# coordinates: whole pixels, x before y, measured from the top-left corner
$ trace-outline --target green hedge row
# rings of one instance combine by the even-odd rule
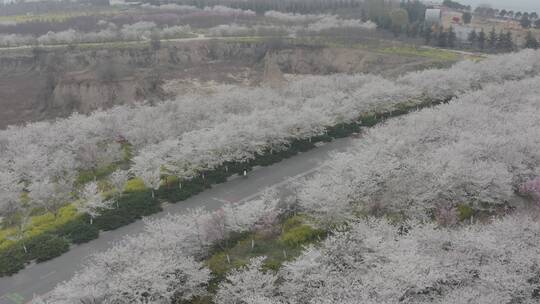
[[[118,201],[118,208],[108,210],[104,210],[101,216],[95,219],[93,225],[90,225],[89,217],[86,215],[81,216],[65,224],[54,231],[50,231],[46,234],[40,235],[24,241],[27,252],[25,252],[22,244],[16,244],[0,251],[0,276],[5,276],[14,274],[25,267],[26,264],[32,261],[41,262],[49,260],[60,255],[69,250],[69,245],[85,243],[97,238],[100,230],[113,230],[131,223],[144,216],[153,214],[162,210],[158,199],[153,199],[150,191],[139,192],[125,193]]]
[[[56,230],[35,238],[25,241],[29,253],[25,253],[21,245],[15,245],[0,251],[0,276],[11,275],[24,268],[25,264],[33,260],[39,262],[51,259],[67,251],[70,243],[79,244],[95,239],[99,236],[99,230],[113,230],[131,223],[138,219],[161,211],[161,201],[166,201],[174,203],[185,200],[211,187],[211,185],[225,182],[228,177],[237,174],[242,174],[244,169],[249,171],[256,166],[267,166],[300,153],[313,149],[318,142],[328,142],[338,138],[343,138],[360,131],[361,127],[371,127],[388,118],[408,113],[419,108],[443,103],[451,99],[433,102],[426,101],[412,106],[403,106],[393,111],[377,115],[365,115],[358,121],[338,124],[326,128],[327,133],[308,139],[293,139],[285,150],[278,151],[268,150],[246,162],[228,162],[217,168],[204,172],[199,176],[190,180],[167,182],[156,192],[157,196],[153,198],[150,190],[124,193],[118,201],[118,208],[104,210],[101,215],[95,219],[93,225],[90,225],[88,216],[81,216]]]
[[[43,234],[25,241],[26,253],[23,246],[12,246],[0,252],[0,276],[11,275],[24,268],[25,265],[30,261],[34,260],[39,263],[52,259],[68,251],[70,244],[69,240],[61,236],[50,234]]]

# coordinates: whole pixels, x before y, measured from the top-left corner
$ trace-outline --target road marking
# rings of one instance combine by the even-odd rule
[[[40,277],[41,281],[42,280],[50,276],[55,274],[57,272],[53,270],[54,271],[52,271],[47,274]]]
[[[227,200],[214,197],[212,197],[212,199],[218,202],[222,203],[227,204],[231,203],[231,201]]]

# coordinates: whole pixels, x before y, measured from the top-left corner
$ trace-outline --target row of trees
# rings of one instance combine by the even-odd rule
[[[537,178],[540,174],[539,142],[535,140],[540,122],[537,118],[540,110],[536,97],[539,93],[540,78],[536,77],[516,82],[483,86],[483,90],[466,94],[450,104],[408,115],[404,118],[389,121],[384,127],[373,129],[347,153],[338,155],[326,164],[327,169],[307,182],[299,197],[300,202],[306,209],[321,213],[321,219],[333,221],[345,217],[357,208],[367,212],[384,210],[391,213],[405,214],[409,218],[426,218],[463,205],[480,209],[519,200],[517,195],[535,195]]]
[[[125,24],[120,28],[113,23],[104,21],[98,21],[99,32],[82,32],[71,29],[58,32],[49,32],[41,36],[11,34],[5,35],[0,34],[0,46],[9,47],[28,45],[44,45],[111,42],[118,41],[134,41],[149,40],[153,38],[164,39],[187,37],[191,32],[190,26],[174,26],[160,28],[156,23],[143,21],[132,24]],[[208,32],[210,36],[247,36],[251,35],[266,36],[302,35],[337,29],[350,30],[371,30],[377,28],[373,22],[364,22],[359,19],[342,19],[335,15],[322,14],[312,15],[304,15],[281,13],[274,11],[268,11],[265,16],[280,23],[287,22],[287,24],[271,25],[251,25],[225,24],[210,28]],[[207,7],[201,11],[193,6],[193,10],[213,14],[247,14],[248,11],[223,7]]]
[[[509,30],[505,34],[502,30],[497,34],[493,28],[487,35],[483,29],[479,32],[473,30],[468,36],[468,40],[473,48],[477,48],[481,50],[488,50],[494,52],[507,52],[515,50],[517,47],[514,42],[513,35]],[[525,40],[522,47],[526,49],[538,49],[540,46],[538,40],[530,30],[525,37]]]
[[[132,24],[125,25],[119,28],[112,23],[102,22],[100,31],[84,33],[76,31],[72,29],[66,31],[56,32],[48,32],[47,34],[37,37],[29,35],[22,35],[14,34],[4,35],[0,34],[0,46],[4,47],[8,47],[32,45],[50,45],[65,44],[88,43],[97,43],[121,41],[142,41],[149,40],[153,37],[160,39],[166,39],[188,37],[191,33],[191,28],[188,26],[176,26],[160,28],[153,22],[139,22]]]
[[[493,9],[492,7],[485,5],[480,5],[475,9],[475,13],[483,16],[492,17],[508,18],[517,20],[521,20],[524,18],[534,20],[538,19],[538,13],[534,12],[525,12],[502,9],[502,10],[497,9]]]
[[[526,37],[525,38],[525,42],[524,47],[527,48],[534,49],[538,49],[540,46],[540,44],[536,37],[531,33],[533,32],[528,32]]]
[[[446,7],[451,8],[453,9],[465,11],[469,11],[471,10],[471,6],[469,5],[464,5],[456,1],[450,0],[445,0],[441,3]]]
[[[475,14],[486,17],[511,19],[519,21],[522,27],[527,29],[533,26],[540,27],[540,20],[536,12],[515,12],[512,10],[502,10],[494,9],[490,6],[486,5],[480,5],[474,10]]]
[[[253,304],[352,303],[382,304],[401,303],[509,303],[517,301],[524,303],[537,303],[540,286],[537,279],[540,252],[535,244],[539,241],[540,223],[534,218],[513,216],[484,225],[475,225],[454,230],[444,229],[430,223],[408,222],[405,230],[386,220],[374,219],[360,220],[350,223],[348,229],[339,229],[319,246],[310,246],[299,258],[286,264],[277,274],[262,268],[263,257],[252,259],[250,264],[229,274],[217,293],[214,301],[218,304],[248,303]]]
[[[220,5],[254,11],[260,14],[271,10],[305,14],[310,13],[316,13],[325,12],[329,10],[333,10],[347,8],[355,8],[363,4],[365,0],[177,0],[173,2],[180,5],[186,5],[195,6],[201,8]],[[166,1],[156,0],[144,0],[142,2],[154,5],[158,5]]]
[[[273,19],[286,21],[289,24],[273,25],[249,25],[227,24],[221,25],[208,29],[208,35],[216,37],[231,36],[285,36],[289,35],[302,36],[313,34],[318,34],[329,31],[338,31],[342,33],[348,33],[351,31],[367,31],[376,29],[377,26],[371,22],[364,22],[358,19],[342,19],[334,15],[311,15],[275,14],[272,10],[268,16]]]
[[[440,47],[447,47],[452,48],[456,46],[457,41],[457,37],[452,27],[445,30],[443,27],[433,27],[429,26],[424,28],[421,34],[423,36],[424,40],[427,45],[434,45]]]
[[[425,44],[441,47],[453,48],[461,45],[461,46],[494,53],[501,53],[515,51],[518,47],[515,42],[513,35],[511,31],[500,31],[497,33],[494,28],[489,32],[486,33],[482,28],[479,32],[474,29],[467,35],[467,40],[468,44],[458,40],[456,33],[452,27],[445,29],[441,27],[428,27],[418,28],[413,26],[407,28],[406,36],[413,37],[422,36]],[[527,49],[538,49],[539,45],[537,38],[529,31],[526,36],[523,45],[518,46]]]
[[[505,34],[502,30],[497,34],[494,28],[487,34],[485,33],[483,29],[479,32],[475,30],[469,33],[467,40],[471,43],[472,46],[481,50],[486,50],[508,52],[514,50],[516,47],[514,43],[512,33],[508,30]]]
[[[117,11],[113,14],[101,14],[98,12],[92,15],[80,15],[68,16],[64,19],[60,19],[47,16],[36,16],[31,19],[24,22],[8,22],[0,24],[0,33],[5,34],[13,34],[39,36],[52,32],[60,32],[72,29],[82,33],[89,33],[103,30],[105,25],[113,24],[115,27],[119,28],[140,22],[149,22],[154,23],[161,28],[184,25],[194,18],[203,19],[209,17],[217,17],[224,22],[231,21],[240,18],[248,19],[255,16],[255,12],[248,10],[235,9],[222,6],[206,7],[200,8],[193,6],[182,6],[174,4],[168,4],[159,6],[148,6],[138,9],[136,14],[131,11]]]
[[[156,24],[160,28],[164,28],[176,26],[180,26],[192,23],[197,26],[199,20],[207,18],[218,18],[219,22],[227,23],[242,19],[249,20],[256,16],[255,11],[238,9],[222,6],[216,6],[199,8],[194,6],[184,6],[173,4],[167,4],[159,6],[148,6],[138,9],[137,13],[120,11],[110,14],[104,15],[97,12],[93,15],[71,16],[61,20],[46,16],[37,16],[24,22],[7,22],[4,24],[0,24],[0,34],[16,34],[28,36],[39,36],[44,35],[50,32],[62,32],[72,29],[78,32],[85,33],[89,33],[98,32],[112,26],[116,28],[120,28],[141,22],[152,23]]]

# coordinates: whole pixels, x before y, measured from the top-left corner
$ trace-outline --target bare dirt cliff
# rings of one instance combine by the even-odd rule
[[[97,109],[109,108],[115,105],[161,100],[170,97],[163,88],[164,83],[180,83],[186,87],[198,83],[240,83],[248,85],[258,85],[266,78],[272,78],[274,82],[280,82],[280,73],[299,74],[361,73],[395,74],[420,68],[431,63],[425,58],[390,55],[360,48],[346,47],[333,47],[299,44],[290,42],[277,44],[267,41],[229,41],[212,40],[208,41],[177,42],[164,45],[157,51],[144,46],[114,47],[103,49],[74,47],[51,49],[31,49],[0,52],[0,129],[9,125],[68,116],[73,112],[88,113]],[[395,67],[403,67],[398,72]],[[190,91],[182,89],[175,92]]]

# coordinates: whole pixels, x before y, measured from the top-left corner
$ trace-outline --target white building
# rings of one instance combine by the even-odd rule
[[[431,8],[433,9],[427,9],[425,15],[425,21],[429,23],[440,24],[441,24],[442,20],[442,13],[441,9],[437,9]]]

